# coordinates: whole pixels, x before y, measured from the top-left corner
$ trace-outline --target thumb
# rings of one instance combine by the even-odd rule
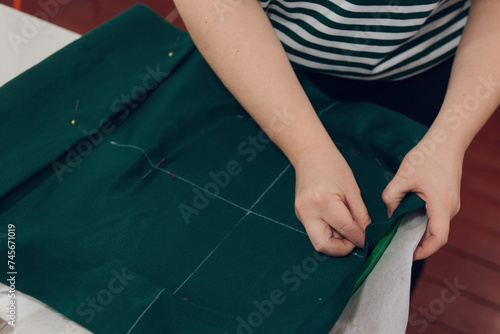
[[[426,206],[428,221],[426,232],[421,241],[414,254],[414,259],[417,260],[423,259],[428,257],[434,253],[447,243],[450,227],[450,210],[446,206],[442,204],[442,198],[435,196],[432,198],[428,199]]]
[[[382,194],[382,199],[386,206],[387,210],[388,218],[391,218],[394,212],[399,205],[402,200],[410,190],[409,188],[404,186],[403,182],[399,181],[397,174],[391,182],[387,185]]]

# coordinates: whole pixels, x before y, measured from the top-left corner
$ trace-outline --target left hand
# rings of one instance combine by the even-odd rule
[[[431,128],[426,135],[404,158],[395,176],[385,189],[382,196],[388,210],[388,216],[391,217],[396,208],[408,192],[414,192],[426,202],[426,206],[428,221],[427,227],[423,237],[414,253],[413,260],[420,260],[428,257],[447,243],[451,219],[458,213],[460,206],[460,186],[463,160],[465,151],[465,145],[460,145],[463,141],[459,135],[447,133],[445,139],[438,143],[431,134]]]

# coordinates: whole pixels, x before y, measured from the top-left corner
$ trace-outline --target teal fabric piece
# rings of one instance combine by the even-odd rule
[[[364,259],[400,215],[424,205],[415,194],[406,198],[389,221],[380,195],[404,155],[425,132],[426,128],[389,110],[370,104],[339,103],[326,97],[304,78],[300,80],[325,126],[353,170],[373,222],[366,230],[366,247],[342,258],[330,258],[315,252],[293,210],[295,173],[284,155],[273,145],[217,78],[195,48],[188,35],[170,25],[147,8],[139,4],[86,35],[0,88],[0,160],[0,233],[6,233],[8,223],[16,225],[16,251],[17,289],[38,299],[95,333],[325,333],[332,327],[350,297]],[[6,252],[6,242],[0,248]]]

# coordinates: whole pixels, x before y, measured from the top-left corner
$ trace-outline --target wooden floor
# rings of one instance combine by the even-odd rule
[[[413,334],[420,333],[438,334],[451,333],[496,334],[500,333],[500,112],[497,111],[473,142],[466,155],[463,172],[462,192],[461,197],[462,209],[453,221],[449,241],[445,247],[427,261],[423,274],[413,294],[411,302],[407,333]],[[132,0],[78,0],[23,0],[22,10],[31,14],[45,15],[49,21],[78,33],[83,34],[137,2]],[[184,27],[171,0],[142,0],[169,21],[179,26]],[[12,5],[12,1],[0,0],[1,4]]]

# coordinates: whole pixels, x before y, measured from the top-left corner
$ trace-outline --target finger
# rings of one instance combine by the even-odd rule
[[[429,231],[428,225],[427,223],[426,229],[414,252],[413,257],[413,261],[415,261],[419,259],[420,254],[423,250],[422,248],[422,244],[431,234]]]
[[[361,195],[359,191],[351,195],[346,195],[346,203],[352,217],[355,222],[361,227],[364,233],[367,226],[371,223],[371,219],[368,212],[366,207],[362,199]]]
[[[365,236],[364,231],[357,222],[354,221],[350,212],[344,203],[340,199],[329,201],[324,209],[321,213],[321,218],[332,228],[358,247],[360,248],[364,248]]]
[[[394,212],[399,205],[402,200],[410,190],[409,188],[404,186],[404,185],[399,179],[397,173],[392,181],[387,185],[382,194],[382,198],[387,208],[387,212],[388,218],[391,218]]]
[[[438,199],[429,200],[426,205],[428,220],[427,230],[421,243],[414,253],[414,260],[418,260],[426,258],[433,254],[447,243],[450,226],[450,211],[445,205],[439,205],[441,199],[437,198]]]
[[[332,227],[332,234],[334,238],[341,239],[345,239],[345,237],[343,236],[334,229]]]
[[[304,224],[307,233],[314,247],[318,252],[333,256],[344,256],[350,254],[355,247],[355,245],[335,231],[328,223],[321,219],[315,219]]]

